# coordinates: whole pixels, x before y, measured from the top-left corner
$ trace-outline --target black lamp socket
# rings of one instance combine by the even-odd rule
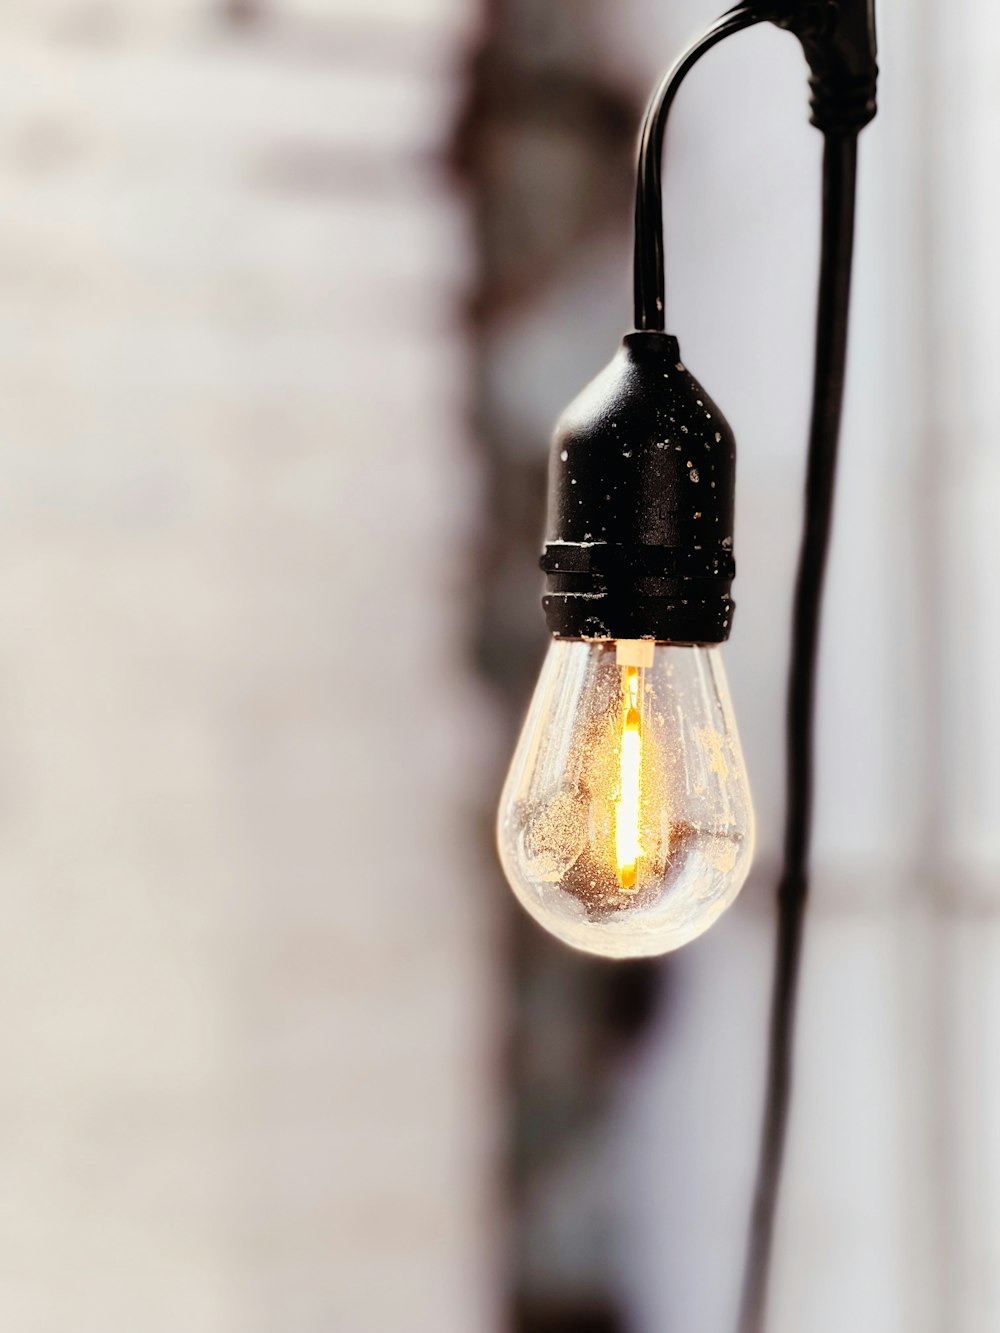
[[[714,644],[729,638],[734,605],[729,594],[735,570],[733,550],[735,439],[722,413],[682,363],[677,339],[663,332],[637,331],[627,334],[615,358],[562,414],[555,431],[550,456],[548,532],[540,565],[548,577],[543,604],[550,631],[557,637],[596,639],[651,639],[667,643]]]

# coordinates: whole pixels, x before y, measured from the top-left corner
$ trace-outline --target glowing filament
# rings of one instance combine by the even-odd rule
[[[639,677],[637,667],[627,667],[625,674],[626,705],[621,739],[619,773],[619,797],[615,804],[616,818],[615,834],[618,877],[622,889],[633,889],[636,881],[636,864],[642,853],[640,838],[640,794],[641,738],[639,704]]]

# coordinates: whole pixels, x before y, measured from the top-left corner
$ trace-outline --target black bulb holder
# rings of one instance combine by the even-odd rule
[[[616,357],[569,406],[557,424],[550,457],[547,537],[540,564],[547,578],[543,604],[549,630],[556,638],[646,639],[675,644],[716,644],[727,640],[732,625],[733,533],[735,442],[727,421],[682,363],[676,338],[665,333],[660,159],[667,116],[681,81],[701,56],[727,36],[759,22],[770,21],[798,36],[810,67],[812,122],[831,140],[851,142],[875,114],[877,71],[873,0],[764,0],[734,5],[678,59],[652,97],[640,140],[637,183],[635,268],[636,330],[626,336]]]
[[[647,639],[676,644],[719,644],[729,637],[734,605],[729,594],[735,571],[733,548],[735,439],[721,411],[682,363],[677,338],[657,330],[627,333],[616,356],[566,409],[556,426],[550,454],[548,527],[541,567],[548,578],[543,604],[550,633],[559,638]]]

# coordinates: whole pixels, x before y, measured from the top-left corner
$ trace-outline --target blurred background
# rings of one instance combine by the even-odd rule
[[[726,656],[758,811],[758,863],[740,901],[703,940],[661,963],[611,966],[563,951],[520,916],[493,860],[492,818],[503,772],[545,643],[537,568],[547,436],[560,409],[607,360],[629,323],[633,144],[640,110],[657,74],[715,9],[704,0],[11,0],[0,13],[0,967],[0,1327],[23,1333],[718,1333],[732,1329],[759,1123],[781,802],[783,690],[809,394],[821,137],[807,125],[806,69],[794,38],[757,29],[715,51],[690,80],[671,125],[666,194],[670,323],[693,370],[728,414],[739,442],[737,621]],[[819,806],[792,1126],[773,1291],[773,1333],[986,1333],[1000,1328],[1000,789],[993,547],[1000,495],[1000,170],[1000,15],[984,0],[880,2],[881,114],[862,140],[853,338],[821,682]]]

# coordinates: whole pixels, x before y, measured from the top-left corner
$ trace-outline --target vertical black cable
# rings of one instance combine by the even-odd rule
[[[786,823],[783,870],[778,892],[778,930],[774,968],[764,1118],[740,1313],[739,1333],[763,1333],[777,1202],[786,1138],[791,1087],[796,1005],[806,902],[813,788],[814,708],[822,594],[832,518],[837,450],[843,397],[854,228],[857,132],[827,132],[824,141],[822,230],[813,395],[805,494],[805,518],[793,607],[792,654],[787,700]]]

